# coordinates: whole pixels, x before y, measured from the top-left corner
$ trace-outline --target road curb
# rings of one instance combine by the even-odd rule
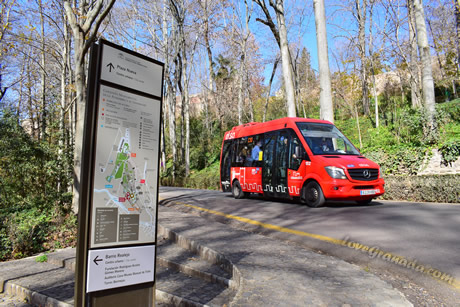
[[[33,291],[9,281],[5,281],[3,285],[3,293],[16,297],[22,300],[26,300],[29,304],[38,306],[47,307],[73,307],[73,304],[66,303],[45,295],[35,291]]]
[[[171,304],[172,306],[191,307],[209,307],[211,306],[201,304],[184,298],[179,297],[163,291],[157,289],[155,295],[156,293],[156,303],[160,303]]]

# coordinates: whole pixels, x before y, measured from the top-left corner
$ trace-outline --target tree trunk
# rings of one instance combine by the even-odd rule
[[[23,85],[25,78],[25,73],[27,62],[26,58],[26,54],[24,53],[22,61],[21,72],[20,78],[21,76],[19,87],[19,97],[17,109],[17,116],[18,120],[20,119],[21,111],[21,107],[23,99]],[[1,43],[0,46],[1,48]]]
[[[456,38],[457,58],[457,67],[456,65],[457,71],[457,80],[460,76],[460,0],[453,0],[454,2],[455,8],[456,28]],[[453,91],[456,98],[458,98],[459,97],[457,89],[457,85],[455,80],[453,80]]]
[[[80,197],[80,178],[83,138],[84,122],[84,118],[86,102],[86,87],[85,58],[92,43],[96,38],[99,27],[113,6],[116,0],[108,0],[108,2],[104,7],[104,0],[98,0],[93,3],[90,10],[88,11],[89,6],[87,1],[79,1],[79,8],[75,7],[77,2],[65,0],[64,3],[65,12],[74,38],[74,48],[75,74],[76,78],[75,83],[77,96],[76,97],[76,109],[75,120],[76,124],[75,133],[74,160],[74,186],[72,208],[76,214],[78,212]]]
[[[213,69],[212,52],[210,44],[209,35],[209,19],[208,4],[208,0],[203,0],[205,1],[200,1],[200,5],[201,4],[205,14],[204,19],[204,34],[205,45],[207,53],[207,57],[209,69],[209,73],[208,88],[206,97],[204,101],[204,105],[205,121],[206,132],[210,131],[209,130],[209,112],[208,114],[209,106],[209,101],[213,102],[212,101],[213,97],[214,97],[213,93],[214,73]]]
[[[293,76],[294,78],[294,70],[291,55],[288,46],[286,24],[285,26],[284,7],[284,0],[269,0],[270,5],[275,11],[278,24],[278,29],[272,19],[264,0],[252,0],[259,5],[267,19],[268,20],[255,19],[258,21],[269,27],[280,49],[281,58],[283,70],[283,79],[285,83],[286,91],[286,107],[288,112],[288,116],[291,116],[295,117],[295,93]],[[283,33],[281,33],[281,28],[283,28]],[[282,35],[284,39],[280,39]]]
[[[437,59],[442,80],[445,80],[446,76],[444,67],[442,59],[441,60],[441,55],[439,54],[438,47],[439,46],[438,41],[434,33],[433,32],[432,26],[430,20],[427,20],[430,33],[433,41],[436,58]],[[445,100],[447,103],[449,100],[449,95],[446,95],[445,91],[444,90]]]
[[[316,28],[317,43],[320,85],[321,90],[320,93],[320,118],[334,123],[334,120],[331,85],[329,64],[327,40],[324,0],[314,0],[313,4],[314,4]]]
[[[163,103],[162,107],[162,111],[161,130],[161,163],[160,168],[162,172],[166,172],[166,149],[165,122],[165,117],[167,113],[167,108],[166,103]]]
[[[67,74],[68,76],[66,58],[70,52],[67,48],[68,33],[67,22],[64,15],[62,17],[63,23],[63,27],[64,41],[62,50],[61,77],[60,83],[61,88],[61,92],[59,114],[59,129],[60,133],[59,140],[58,159],[61,168],[67,169],[65,161],[66,161],[66,137],[65,114],[67,103],[67,93],[66,89],[67,85]],[[61,192],[68,188],[64,186],[60,179],[58,185],[58,190]]]
[[[266,115],[269,102],[271,89],[274,77],[278,64],[280,60],[279,58],[276,58],[275,63],[274,63],[271,75],[269,82],[268,93],[267,91],[267,96],[264,108],[263,118],[262,122],[265,122],[266,120]]]
[[[358,46],[360,57],[361,63],[360,74],[362,86],[362,92],[363,110],[365,115],[369,114],[370,110],[368,92],[368,75],[367,70],[366,47],[366,35],[365,30],[367,15],[367,0],[362,0],[362,6],[361,4],[361,0],[355,0],[356,13],[356,17],[358,22]]]
[[[282,62],[283,78],[285,85],[286,94],[287,112],[288,117],[296,117],[295,96],[292,66],[287,35],[287,30],[285,21],[284,10],[284,1],[282,0],[270,0],[270,1],[275,9],[279,30],[280,46],[281,60]],[[276,1],[276,3],[272,2]]]
[[[250,36],[249,22],[251,17],[251,13],[250,13],[247,1],[245,0],[245,28],[242,32],[241,46],[242,50],[241,60],[240,67],[239,75],[240,79],[239,78],[238,97],[238,117],[239,125],[243,124],[242,116],[243,118],[244,102],[244,95],[245,91],[244,88],[248,88],[248,85],[244,86],[246,82],[245,83],[247,72],[246,68],[247,54],[247,43]],[[252,122],[253,116],[253,111],[251,105],[251,113],[250,117]]]
[[[163,43],[165,62],[165,79],[167,86],[166,102],[168,113],[169,135],[171,149],[172,161],[172,179],[175,180],[177,157],[176,136],[175,132],[176,128],[176,112],[175,114],[176,106],[175,89],[169,73],[170,67],[170,62],[171,62],[169,49],[170,43],[168,35],[167,10],[167,4],[168,0],[163,0],[162,30],[163,39]],[[175,23],[171,17],[171,32],[174,33],[175,31]]]
[[[243,82],[244,64],[243,61],[240,65],[238,88],[238,107],[237,105],[238,113],[238,125],[240,125],[244,122],[242,121],[243,109]]]
[[[433,81],[431,61],[430,47],[428,43],[427,31],[422,0],[413,0],[413,4],[415,16],[415,21],[417,33],[417,39],[422,65],[422,83],[424,104],[428,117],[428,128],[427,135],[434,140],[437,134],[437,130],[435,116],[436,111],[435,108],[434,82]]]
[[[412,108],[418,108],[421,106],[420,91],[420,74],[418,60],[416,35],[415,22],[413,7],[411,3],[412,0],[407,0],[408,17],[409,29],[409,37],[410,57],[410,61],[409,65],[410,71],[410,80],[411,96]]]
[[[172,160],[173,164],[172,175],[173,180],[175,179],[176,171],[177,156],[176,123],[176,115],[175,111],[176,107],[176,100],[175,96],[176,94],[172,83],[169,77],[167,77],[168,87],[168,93],[167,98],[169,110],[168,115],[169,113],[169,134],[170,142],[172,153]]]
[[[373,26],[373,13],[374,1],[376,0],[370,0],[369,17],[369,54],[372,78],[372,84],[373,92],[375,107],[375,127],[378,128],[379,126],[379,118],[378,97],[376,88],[375,71],[373,56],[373,31],[372,33]]]
[[[181,36],[182,34],[182,42],[183,40],[182,49],[182,59],[183,57],[182,66],[183,88],[182,94],[183,110],[184,115],[185,135],[185,149],[184,147],[185,155],[185,175],[187,178],[190,174],[190,114],[189,105],[190,103],[188,87],[187,65],[186,52],[185,38],[185,34],[182,30]]]
[[[357,127],[358,133],[359,138],[360,150],[362,149],[362,139],[360,130],[359,115],[358,110],[355,104],[354,108],[354,112],[357,123]]]
[[[41,49],[40,53],[41,77],[41,87],[40,94],[41,108],[40,117],[41,115],[39,134],[39,140],[44,140],[46,135],[47,106],[46,105],[46,69],[45,64],[46,66],[45,57],[45,35],[44,20],[43,5],[41,0],[37,0],[40,14],[40,18],[41,36],[40,41]]]

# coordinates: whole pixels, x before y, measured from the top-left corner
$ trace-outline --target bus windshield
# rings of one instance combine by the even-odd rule
[[[311,151],[316,155],[360,155],[359,151],[351,143],[334,125],[319,123],[309,123],[299,122],[296,123]]]

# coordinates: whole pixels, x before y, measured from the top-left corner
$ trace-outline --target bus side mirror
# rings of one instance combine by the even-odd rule
[[[300,146],[296,146],[295,151],[294,149],[294,153],[297,159],[302,159],[304,158],[299,155],[301,155]]]
[[[295,149],[295,153],[294,153],[296,158],[299,159],[303,159],[301,160],[305,159],[305,156],[301,150],[301,147],[300,146],[296,146]]]

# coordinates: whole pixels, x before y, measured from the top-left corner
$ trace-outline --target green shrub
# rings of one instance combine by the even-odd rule
[[[442,156],[442,164],[446,166],[450,165],[457,160],[460,155],[460,140],[455,140],[457,141],[452,141],[448,143],[441,145],[438,149]]]
[[[381,168],[382,174],[389,175],[416,175],[426,156],[431,154],[430,148],[420,147],[414,147],[401,145],[399,146],[390,146],[378,149],[374,148],[368,152],[362,152],[366,157],[379,164]]]
[[[184,187],[196,189],[205,189],[216,190],[220,189],[219,161],[215,162],[209,167],[199,171],[192,171],[189,177],[185,178],[184,176],[177,175],[175,179],[173,180],[171,173],[167,172],[163,173],[160,179],[161,185],[168,186]]]
[[[442,111],[448,114],[453,121],[460,122],[460,99],[457,99],[452,101],[444,103],[440,103],[436,104],[436,108],[437,112]]]
[[[36,209],[32,209],[14,213],[7,221],[6,225],[6,230],[8,238],[11,243],[11,255],[15,258],[20,258],[34,253],[43,249],[42,245],[45,241],[49,230],[49,226],[51,219],[49,215]]]
[[[385,176],[385,193],[381,198],[388,200],[400,200],[420,202],[460,203],[460,187],[458,183],[460,180],[460,174],[456,175],[437,175],[415,176]]]
[[[48,257],[46,253],[42,255],[36,257],[35,260],[37,262],[46,262],[48,261]]]
[[[191,188],[216,190],[220,189],[220,185],[219,162],[215,162],[212,166],[208,168],[191,174],[191,175],[186,181],[186,187]]]
[[[0,118],[0,254],[0,260],[28,256],[44,250],[44,245],[52,228],[58,230],[64,222],[63,217],[67,216],[71,209],[72,194],[59,189],[65,187],[70,182],[71,178],[63,162],[56,159],[60,154],[59,148],[49,140],[38,141],[25,132],[23,128],[18,124],[19,119],[10,113],[4,112]],[[76,230],[76,220],[71,227]]]

